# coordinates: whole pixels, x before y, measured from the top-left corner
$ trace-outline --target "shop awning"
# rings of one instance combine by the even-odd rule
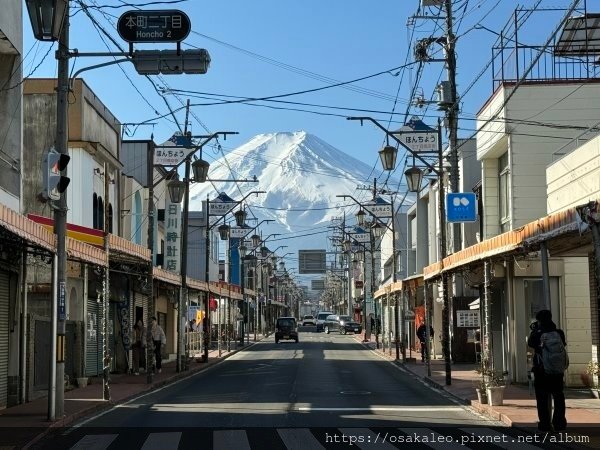
[[[520,228],[506,232],[483,241],[446,257],[442,262],[438,261],[424,268],[423,272],[424,280],[428,280],[439,277],[442,272],[451,272],[471,263],[482,261],[486,259],[519,251],[526,251],[529,244],[541,238],[551,239],[572,232],[575,226],[579,223],[578,214],[575,207],[566,210],[557,212],[529,223]]]

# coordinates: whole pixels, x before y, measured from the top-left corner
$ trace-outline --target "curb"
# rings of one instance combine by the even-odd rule
[[[65,417],[57,421],[50,423],[48,427],[33,438],[22,447],[23,450],[27,450],[42,439],[58,429],[73,423],[77,420],[94,413],[98,413],[129,401],[137,397],[148,393],[158,388],[193,376],[223,362],[231,356],[237,353],[248,349],[261,341],[256,341],[245,345],[245,347],[233,350],[223,356],[216,358],[202,366],[181,373],[177,373],[170,377],[160,381],[154,382],[143,389],[142,390],[116,401],[112,400],[94,405]]]
[[[381,353],[384,357],[397,366],[415,376],[421,379],[427,384],[437,389],[441,390],[445,393],[450,396],[458,402],[473,409],[479,413],[487,416],[494,420],[503,422],[505,424],[512,427],[514,422],[505,414],[492,409],[487,405],[482,405],[477,401],[463,398],[446,389],[445,385],[439,383],[426,375],[421,375],[412,370],[407,364],[388,358],[387,354]],[[370,342],[365,342],[359,341],[363,346],[374,352],[378,349],[369,346]]]

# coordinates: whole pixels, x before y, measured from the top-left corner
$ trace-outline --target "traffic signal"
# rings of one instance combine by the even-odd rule
[[[61,175],[61,171],[65,170],[70,160],[70,155],[58,153],[54,148],[49,149],[44,162],[44,190],[42,194],[43,197],[48,200],[59,200],[61,195],[67,188],[70,182],[70,178]]]

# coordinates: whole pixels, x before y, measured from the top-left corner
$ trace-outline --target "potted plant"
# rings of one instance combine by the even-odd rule
[[[598,389],[598,378],[600,375],[600,363],[592,360],[588,364],[585,370],[581,375],[581,378],[584,385],[591,388],[595,396],[597,397],[599,396]]]
[[[492,372],[489,377],[487,384],[486,389],[488,400],[489,405],[494,406],[499,406],[503,404],[504,393],[505,383],[504,377],[500,373],[496,372]]]
[[[488,381],[492,373],[489,366],[489,359],[487,354],[482,354],[481,365],[475,371],[481,376],[480,380],[476,384],[476,391],[479,403],[482,404],[487,404],[488,400],[487,393]]]
[[[482,378],[476,383],[476,387],[475,389],[477,394],[478,402],[481,404],[486,404],[488,403],[487,392],[487,385],[486,381]]]
[[[490,363],[489,353],[484,352],[482,356],[480,367],[475,371],[482,376],[476,389],[476,390],[480,403],[484,404],[487,403],[492,406],[497,406],[503,404],[505,382],[502,374],[493,370]]]

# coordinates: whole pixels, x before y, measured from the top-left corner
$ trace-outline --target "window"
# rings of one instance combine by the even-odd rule
[[[108,208],[108,232],[112,234],[113,230],[113,209],[112,204],[109,203]]]
[[[97,208],[98,209],[97,216],[98,218],[97,229],[102,230],[104,229],[104,203],[102,199],[102,197],[98,197]]]
[[[509,180],[509,169],[508,152],[505,152],[498,160],[499,188],[499,214],[501,229],[502,232],[509,230],[510,211]]]
[[[140,193],[136,190],[134,197],[133,205],[132,206],[131,233],[132,241],[137,244],[141,245],[142,241],[142,218],[142,202]]]
[[[95,192],[93,195],[93,229],[98,229],[98,200],[97,195]]]

